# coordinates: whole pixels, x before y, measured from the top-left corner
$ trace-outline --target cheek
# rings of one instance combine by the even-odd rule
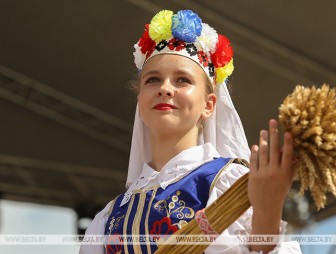
[[[137,97],[138,101],[139,104],[143,104],[147,102],[149,97],[150,97],[149,91],[145,89],[144,89],[140,90],[140,91]]]
[[[193,88],[187,90],[183,93],[181,93],[183,97],[182,99],[190,105],[190,107],[198,108],[201,104],[202,106],[205,101],[205,91],[202,90],[195,87],[191,87]]]
[[[187,102],[192,103],[192,101],[196,98],[197,94],[197,89],[194,87],[189,87],[183,90],[179,93],[180,97],[186,101]]]
[[[145,123],[147,122],[146,119],[148,119],[150,112],[151,108],[153,105],[153,99],[156,97],[152,95],[154,94],[153,93],[152,89],[141,89],[137,97],[139,110],[140,117]]]

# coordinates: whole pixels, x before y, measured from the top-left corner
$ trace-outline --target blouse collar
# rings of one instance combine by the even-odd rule
[[[126,204],[129,200],[134,190],[137,190],[146,187],[151,180],[156,179],[156,183],[160,185],[160,187],[164,189],[176,179],[182,176],[195,169],[206,162],[213,160],[215,158],[220,156],[216,150],[211,143],[207,143],[202,145],[192,147],[185,150],[181,152],[166,163],[162,168],[160,172],[155,170],[146,163],[144,163],[142,171],[139,177],[132,184],[128,189],[125,194],[120,206]]]

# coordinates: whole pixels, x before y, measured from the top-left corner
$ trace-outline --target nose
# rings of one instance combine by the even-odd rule
[[[173,97],[175,92],[175,87],[167,80],[168,81],[164,81],[160,87],[158,92],[158,96],[162,96]]]

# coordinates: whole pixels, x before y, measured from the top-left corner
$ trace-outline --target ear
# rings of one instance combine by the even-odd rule
[[[202,114],[202,119],[204,119],[204,120],[210,117],[213,113],[216,105],[217,99],[216,95],[213,93],[207,95],[205,107]]]

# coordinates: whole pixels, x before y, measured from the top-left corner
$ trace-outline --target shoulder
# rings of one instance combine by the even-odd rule
[[[204,163],[200,165],[195,172],[199,173],[208,174],[217,174],[226,168],[234,161],[234,159],[228,158],[218,157],[214,157],[213,159],[203,162]]]
[[[248,168],[246,163],[240,163],[240,161],[234,160],[230,163],[226,164],[218,173],[214,179],[211,187],[210,192],[216,191],[219,195],[223,193],[227,190],[242,176],[249,172],[249,168]]]
[[[87,229],[85,233],[87,235],[104,234],[105,227],[112,207],[115,200],[111,200],[99,213],[97,213],[95,217]]]
[[[108,219],[110,211],[113,205],[114,200],[112,200],[98,213],[97,214],[87,229],[85,233],[86,236],[93,235],[104,235],[106,223]],[[103,254],[105,253],[105,249],[103,245],[81,245],[80,247],[79,254],[89,254],[93,253],[98,254]]]

